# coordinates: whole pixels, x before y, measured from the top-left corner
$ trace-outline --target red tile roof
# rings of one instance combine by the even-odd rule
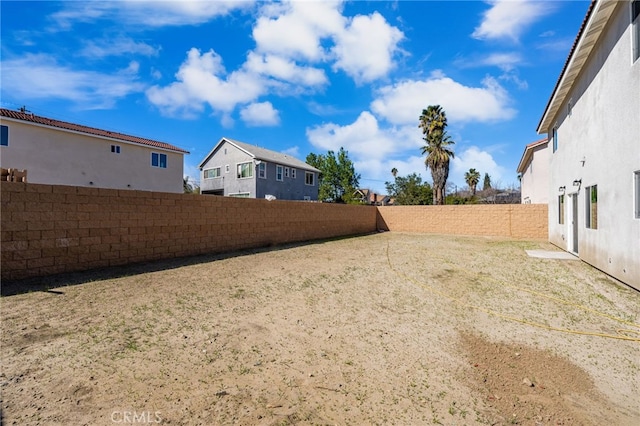
[[[153,147],[188,154],[189,152],[170,144],[153,140],[95,128],[48,118],[39,116],[29,113],[0,108],[0,116],[52,127],[56,127],[61,129],[114,139]]]

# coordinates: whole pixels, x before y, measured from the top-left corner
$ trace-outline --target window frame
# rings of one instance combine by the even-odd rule
[[[156,152],[152,152],[151,155],[151,166],[153,167],[166,169],[168,164],[168,161],[167,154],[160,153]],[[155,156],[155,160],[154,162],[154,158]],[[164,162],[162,161],[164,158]]]
[[[121,152],[121,147],[120,145],[116,145],[112,144],[111,147],[111,153],[120,154]]]
[[[636,219],[640,219],[640,170],[638,170],[634,172],[634,191],[635,195],[634,200],[634,207],[635,205],[634,212],[634,218]]]
[[[267,169],[266,164],[263,160],[259,165],[258,163],[258,172],[257,174],[258,178],[265,179],[267,178]]]
[[[254,174],[253,167],[252,168],[253,162],[254,161],[250,161],[246,162],[236,163],[236,179],[249,179],[253,178]],[[246,176],[243,176],[243,170],[241,170],[241,166],[245,166],[243,165],[247,165],[249,166],[245,169],[250,173]]]
[[[595,185],[587,186],[585,189],[585,227],[588,229],[598,229],[597,211],[598,197],[597,184]],[[593,198],[596,198],[594,203]]]
[[[0,146],[9,146],[9,127],[5,125],[0,125]]]
[[[218,167],[214,167],[207,169],[203,170],[203,175],[204,179],[212,179],[221,177],[221,168],[219,165]],[[213,176],[208,176],[212,173],[209,172],[213,172]],[[217,173],[215,172],[217,169]]]
[[[289,178],[290,176],[290,168],[286,166],[284,168],[284,178]]]
[[[558,129],[557,124],[553,126],[552,133],[552,143],[553,151],[551,152],[556,152],[558,148]]]
[[[315,186],[315,173],[313,172],[305,171],[305,185],[310,186]],[[311,176],[311,179],[309,179],[309,176]],[[311,183],[308,182],[311,181]]]
[[[276,165],[276,177],[275,175],[276,181],[283,181],[284,171],[284,166],[280,165]]]
[[[640,0],[632,0],[630,3],[631,36],[632,38],[631,45],[632,43],[632,64],[636,63],[640,57]]]
[[[296,170],[295,168],[291,168],[291,177],[292,179],[296,179]]]

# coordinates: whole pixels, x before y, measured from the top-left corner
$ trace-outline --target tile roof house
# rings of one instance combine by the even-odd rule
[[[368,189],[357,189],[354,194],[354,198],[360,201],[364,204],[379,206],[385,206],[393,204],[394,199],[387,195],[378,194]]]
[[[549,161],[549,241],[576,255],[586,262],[640,291],[640,0],[628,1],[595,0],[590,4],[584,20],[537,128],[538,134],[548,134],[550,148]]]
[[[199,164],[200,174],[200,188],[202,194],[220,195],[237,197],[316,201],[318,197],[318,178],[321,171],[289,155],[273,151],[228,138],[223,137]]]
[[[0,109],[0,167],[8,169],[22,169],[28,171],[28,182],[36,183],[122,189],[131,189],[178,193],[183,191],[183,158],[187,151],[167,143],[34,115],[23,109],[19,111]]]
[[[524,152],[517,168],[520,180],[521,188],[521,204],[547,204],[549,196],[549,160],[548,139],[545,138],[529,144],[525,148]]]

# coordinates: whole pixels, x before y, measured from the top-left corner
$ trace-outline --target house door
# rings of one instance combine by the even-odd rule
[[[571,224],[570,224],[572,232],[571,231],[572,236],[571,241],[571,251],[578,254],[578,193],[573,193],[575,194],[571,194],[571,210],[572,208],[571,217]]]

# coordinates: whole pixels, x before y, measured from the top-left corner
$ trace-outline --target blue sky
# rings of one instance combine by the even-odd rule
[[[419,148],[424,144],[417,120],[422,110],[431,104],[441,104],[447,113],[456,156],[452,162],[449,181],[464,188],[464,172],[473,167],[504,187],[517,184],[516,168],[525,145],[541,138],[535,131],[590,2],[586,1],[324,1],[266,2],[238,1],[222,2],[68,1],[64,2],[8,1],[1,2],[1,106],[15,110],[23,105],[35,114],[168,142],[192,152],[185,159],[185,173],[198,181],[197,165],[223,136],[293,155],[303,160],[309,152],[323,153],[345,147],[361,176],[361,185],[384,193],[384,182],[393,179],[389,171],[395,167],[402,176],[414,172],[431,181]]]

